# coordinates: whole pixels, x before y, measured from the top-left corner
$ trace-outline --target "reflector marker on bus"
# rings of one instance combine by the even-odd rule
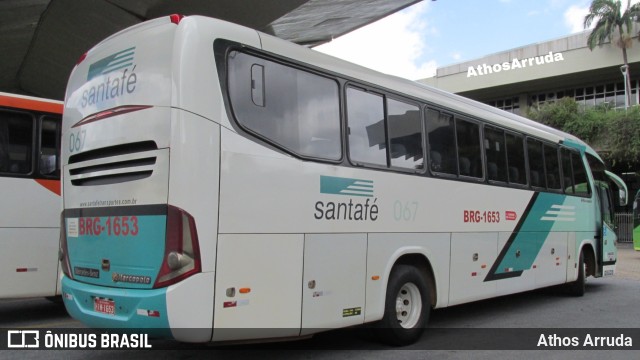
[[[160,317],[160,312],[155,310],[139,309],[136,310],[137,315],[151,317]]]
[[[19,273],[24,272],[34,272],[38,271],[38,268],[17,268],[16,271],[17,272]]]

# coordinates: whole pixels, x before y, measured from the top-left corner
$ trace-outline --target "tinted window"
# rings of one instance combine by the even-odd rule
[[[544,147],[545,167],[546,171],[547,186],[549,189],[560,190],[561,188],[560,170],[557,149],[556,147],[545,144]]]
[[[480,136],[479,124],[460,119],[456,119],[456,128],[458,151],[458,157],[459,175],[480,178],[482,177],[482,160],[481,156],[482,152]]]
[[[260,136],[290,151],[305,156],[336,160],[341,159],[341,145],[339,101],[339,87],[335,81],[312,73],[239,52],[234,51],[229,54],[229,76],[228,81],[230,100],[235,117],[242,126]]]
[[[571,159],[571,152],[567,149],[561,149],[562,163],[562,168],[564,189],[565,193],[570,194],[574,194],[575,192],[574,188],[572,164]]]
[[[495,128],[489,126],[485,126],[485,148],[487,163],[487,176],[489,180],[496,181],[507,182],[507,175],[505,138],[503,130]]]
[[[39,174],[48,177],[59,177],[59,155],[60,125],[60,121],[46,116],[41,119],[40,147],[39,160]]]
[[[454,121],[452,116],[435,110],[429,109],[426,115],[427,128],[429,145],[430,167],[432,171],[442,173],[453,174],[457,174],[457,168],[455,130]]]
[[[586,172],[581,156],[575,153],[571,153],[571,157],[573,169],[574,177],[575,191],[576,195],[588,196],[591,192],[591,191]]]
[[[391,166],[415,169],[422,169],[424,164],[423,155],[423,139],[419,107],[392,99],[387,99],[388,128],[389,130]]]
[[[5,111],[0,111],[0,173],[12,175],[22,175],[32,173],[32,163],[34,124],[34,119],[30,114],[17,112]]]
[[[508,169],[507,173],[509,182],[513,184],[526,185],[527,183],[525,161],[524,140],[522,136],[510,133],[506,133],[506,140],[508,164]]]
[[[546,186],[544,166],[544,161],[542,149],[542,144],[540,141],[532,139],[527,139],[528,154],[530,175],[530,182],[533,187],[545,188]]]
[[[349,150],[350,158],[353,162],[373,164],[387,166],[386,147],[386,135],[384,117],[384,100],[382,96],[374,93],[370,93],[354,88],[347,88],[347,120],[349,132]]]

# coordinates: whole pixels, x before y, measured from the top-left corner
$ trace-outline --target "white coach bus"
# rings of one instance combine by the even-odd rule
[[[187,342],[254,340],[306,336],[322,330],[375,322],[389,343],[404,344],[417,340],[428,320],[429,310],[563,283],[575,295],[583,295],[585,277],[613,275],[616,261],[616,238],[611,226],[611,191],[603,162],[589,146],[572,136],[464,98],[398,78],[387,76],[240,26],[200,16],[172,16],[146,22],[113,35],[90,50],[74,68],[67,87],[63,124],[63,173],[64,227],[61,245],[64,301],[71,316],[92,327],[146,329]]]
[[[60,294],[58,271],[58,250],[61,202],[60,191],[60,164],[59,153],[63,103],[58,101],[6,93],[0,93],[0,184],[2,196],[0,205],[0,298],[45,297],[52,297]]]

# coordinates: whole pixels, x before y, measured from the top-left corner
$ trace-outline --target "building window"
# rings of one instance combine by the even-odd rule
[[[488,102],[487,104],[496,108],[510,112],[516,114],[520,114],[520,108],[519,97],[511,97],[513,98],[502,99]]]
[[[603,106],[614,109],[623,109],[625,105],[625,91],[623,82],[599,84],[590,86],[552,92],[548,92],[541,94],[535,94],[531,95],[529,103],[534,107],[538,107],[547,103],[551,103],[566,97],[572,97],[579,105],[588,107],[595,106]],[[631,83],[631,105],[635,105],[639,103],[638,98],[638,81],[634,79]]]

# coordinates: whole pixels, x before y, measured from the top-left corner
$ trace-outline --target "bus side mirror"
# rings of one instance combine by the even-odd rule
[[[628,190],[626,185],[622,179],[615,174],[609,171],[605,171],[606,174],[613,183],[617,186],[618,190],[618,194],[619,206],[626,206],[628,203]]]
[[[626,206],[628,203],[628,195],[626,191],[621,189],[619,191],[619,205],[622,206]]]

